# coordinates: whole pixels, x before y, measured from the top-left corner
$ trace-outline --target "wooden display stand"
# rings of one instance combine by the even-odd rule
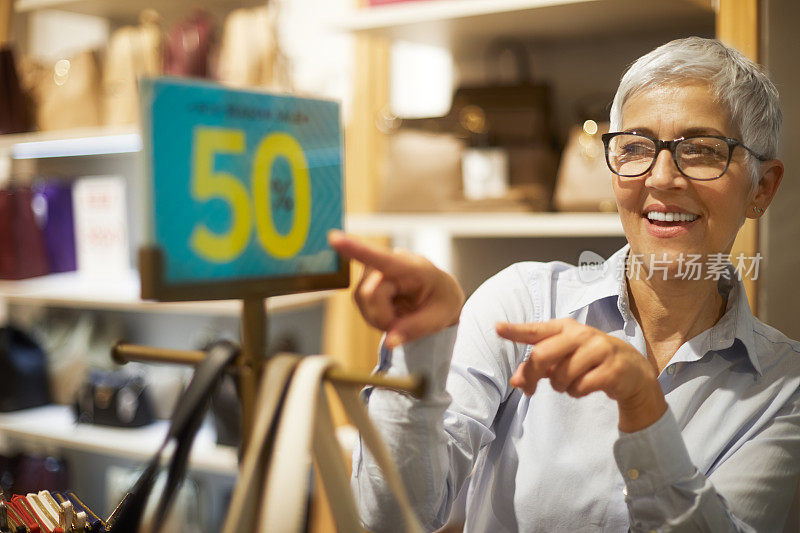
[[[296,292],[348,287],[349,279],[349,266],[345,260],[340,263],[340,270],[335,274],[320,276],[294,277],[281,280],[265,280],[243,281],[175,287],[168,286],[162,282],[163,264],[160,252],[156,248],[145,247],[140,252],[140,269],[142,284],[142,298],[166,301],[199,300],[231,298],[237,294],[242,301],[242,339],[241,350],[231,371],[238,379],[242,418],[242,452],[246,447],[252,427],[257,389],[266,355],[267,335],[266,297]],[[199,351],[156,348],[125,343],[118,343],[112,349],[112,359],[121,364],[132,361],[198,365],[205,357],[205,352]],[[425,383],[421,377],[410,376],[398,378],[332,369],[325,376],[331,381],[362,386],[368,385],[396,390],[420,397],[424,395]]]

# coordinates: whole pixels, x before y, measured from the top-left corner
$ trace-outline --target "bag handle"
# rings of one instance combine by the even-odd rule
[[[332,383],[349,417],[359,431],[360,437],[364,442],[381,470],[390,488],[400,507],[406,526],[406,531],[415,533],[424,531],[411,505],[405,486],[387,447],[377,429],[372,422],[366,409],[358,395],[358,388],[351,385]]]
[[[272,460],[265,478],[261,509],[257,531],[264,533],[279,531],[289,533],[302,531],[304,523],[312,452],[312,441],[323,376],[334,363],[328,356],[310,356],[302,359],[295,372],[288,390],[276,437]]]
[[[325,372],[335,364],[328,356],[311,356],[303,359],[295,372],[287,395],[276,438],[273,456],[266,478],[258,532],[284,531],[288,532],[301,531],[305,516],[304,512],[309,480],[308,473],[312,451],[330,502],[338,531],[361,530],[360,522],[351,490],[347,481],[346,471],[322,386]],[[389,453],[358,397],[357,389],[350,386],[333,384],[348,414],[355,424],[387,479],[391,490],[399,502],[406,526],[406,531],[416,533],[424,531],[413,510],[399,474],[393,464]]]
[[[259,407],[253,424],[253,428],[241,466],[239,475],[223,527],[223,533],[240,533],[254,530],[258,515],[258,506],[264,474],[269,467],[273,439],[285,393],[299,360],[297,356],[279,353],[266,361],[258,390],[256,403]]]
[[[178,400],[167,436],[149,464],[123,502],[117,519],[110,529],[114,533],[136,533],[140,525],[148,498],[152,490],[163,452],[172,438],[177,439],[177,446],[171,460],[167,480],[155,516],[154,524],[162,524],[178,487],[186,472],[191,446],[208,407],[210,397],[226,368],[239,353],[239,347],[227,341],[221,341],[212,345],[207,352],[207,357],[197,367],[189,384]]]

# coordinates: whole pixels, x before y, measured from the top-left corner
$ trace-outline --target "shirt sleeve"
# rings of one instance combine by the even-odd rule
[[[422,400],[390,390],[366,388],[362,393],[372,420],[381,434],[397,465],[413,506],[426,529],[434,531],[446,523],[451,507],[465,480],[472,473],[479,451],[494,440],[493,422],[499,406],[509,396],[511,369],[524,355],[524,347],[498,337],[494,329],[496,321],[505,320],[530,320],[531,296],[517,271],[510,267],[489,280],[470,297],[462,312],[459,325],[390,350],[382,346],[377,370],[399,375],[419,372],[428,380],[428,392]],[[364,525],[369,531],[396,531],[402,515],[378,468],[368,451],[359,440],[354,450],[352,484]]]
[[[614,446],[615,459],[626,484],[626,498],[632,532],[716,531],[723,532],[782,531],[790,505],[795,493],[800,465],[800,419],[797,396],[782,409],[775,418],[706,477],[693,465],[672,411],[668,410],[656,423],[638,432],[621,434]]]

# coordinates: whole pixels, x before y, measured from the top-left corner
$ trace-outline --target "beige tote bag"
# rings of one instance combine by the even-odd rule
[[[601,135],[609,131],[609,123],[598,123],[587,131],[581,126],[575,126],[570,131],[568,141],[563,153],[557,177],[554,199],[554,206],[560,211],[596,211],[611,212],[616,211],[616,203],[612,185],[612,175],[607,166]]]

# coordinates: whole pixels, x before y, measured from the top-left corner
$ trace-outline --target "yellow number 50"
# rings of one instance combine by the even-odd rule
[[[273,133],[262,140],[257,147],[254,158],[251,179],[257,238],[263,248],[273,256],[284,259],[295,256],[305,244],[310,226],[311,194],[307,162],[301,146],[292,136],[284,133]],[[193,167],[191,189],[192,197],[200,202],[216,198],[226,201],[231,212],[231,220],[227,231],[220,233],[214,232],[201,223],[196,226],[190,238],[190,246],[200,256],[215,262],[228,262],[239,256],[247,246],[250,239],[253,219],[249,194],[245,186],[233,175],[213,170],[215,154],[242,154],[245,149],[245,135],[241,130],[199,127],[194,131]],[[272,165],[277,157],[284,157],[289,163],[293,179],[295,196],[292,224],[289,232],[283,236],[274,227],[270,198],[270,178]]]

